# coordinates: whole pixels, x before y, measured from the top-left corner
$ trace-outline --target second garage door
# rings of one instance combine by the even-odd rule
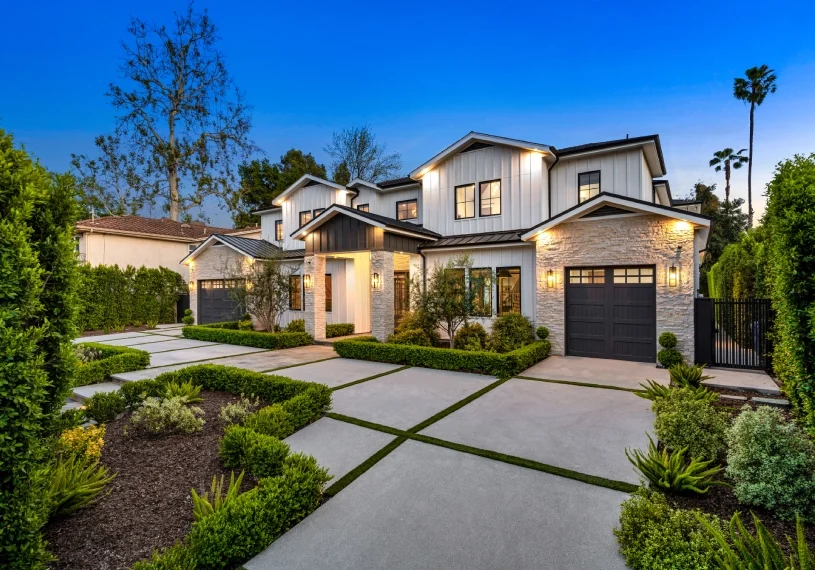
[[[214,280],[198,280],[198,324],[205,324],[238,320],[242,315],[239,304],[231,294],[231,289],[235,287],[235,282],[231,280],[218,279]]]
[[[656,354],[656,329],[655,266],[626,266],[618,267],[566,268],[566,353],[571,355],[650,362],[654,362]]]

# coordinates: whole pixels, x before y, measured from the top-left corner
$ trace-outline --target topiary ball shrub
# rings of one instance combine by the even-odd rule
[[[496,318],[492,324],[492,330],[489,341],[489,346],[491,350],[501,353],[513,351],[526,345],[534,341],[534,332],[532,323],[526,316],[515,313],[510,313]]]
[[[115,419],[117,416],[125,411],[126,406],[124,398],[117,392],[99,392],[84,401],[85,409],[85,416],[99,423],[106,423]]]
[[[800,428],[793,423],[786,421],[780,411],[766,406],[760,406],[754,411],[746,405],[725,434],[728,446],[726,475],[732,480],[736,497],[741,503],[766,508],[781,520],[794,520],[797,512],[804,520],[815,521],[815,445]]]
[[[304,319],[295,319],[288,324],[286,328],[287,332],[305,332],[305,323]]]
[[[664,397],[655,399],[651,407],[656,415],[654,425],[655,433],[662,444],[673,452],[688,447],[686,457],[716,461],[724,449],[727,424],[727,413],[718,411],[708,400],[699,399],[691,388],[670,388]]]
[[[658,338],[658,342],[663,348],[657,353],[657,359],[660,365],[666,368],[670,368],[684,362],[681,352],[680,353],[676,348],[678,340],[675,334],[670,332],[663,332]]]
[[[412,329],[388,336],[387,343],[420,346],[432,346],[432,344],[426,333],[421,329]]]
[[[482,325],[478,323],[466,323],[459,328],[460,329],[456,332],[454,345],[456,349],[472,351],[483,351],[488,340],[488,334]]]
[[[544,326],[541,326],[536,329],[536,333],[537,337],[541,340],[546,340],[549,336],[550,332],[548,328]]]
[[[706,539],[706,531],[696,515],[701,516],[716,529],[725,529],[717,517],[693,511],[672,508],[661,493],[641,488],[622,504],[619,526],[613,532],[620,546],[620,553],[625,557],[627,565],[634,570],[672,570],[683,569],[712,570],[718,568],[714,558],[719,550],[718,545]]]
[[[675,334],[670,332],[663,332],[658,338],[659,345],[663,348],[671,349],[672,348],[676,348],[678,342],[677,338]]]

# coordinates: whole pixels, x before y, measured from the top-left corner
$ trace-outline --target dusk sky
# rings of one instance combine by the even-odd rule
[[[748,147],[748,106],[732,98],[732,81],[748,67],[765,64],[776,70],[778,89],[757,111],[753,185],[757,214],[763,212],[764,188],[779,160],[815,150],[815,1],[802,1],[720,3],[708,2],[468,2],[464,3],[416,2],[196,2],[197,9],[208,8],[222,38],[220,46],[235,81],[253,106],[253,140],[273,162],[290,147],[313,153],[319,162],[330,162],[323,149],[333,132],[354,124],[369,123],[389,150],[401,153],[405,173],[471,130],[544,143],[558,147],[656,133],[660,135],[674,198],[686,195],[696,180],[718,184],[723,196],[724,177],[707,166],[713,152],[728,146],[738,149]],[[93,137],[114,129],[114,113],[104,95],[109,82],[118,80],[119,46],[131,16],[171,24],[173,10],[184,10],[185,2],[144,0],[139,2],[4,3],[0,53],[3,60],[0,94],[0,124],[51,170],[68,170],[71,153],[94,153]],[[213,224],[230,225],[230,216],[212,203],[206,210]],[[736,197],[746,197],[746,168],[736,172],[732,186]]]

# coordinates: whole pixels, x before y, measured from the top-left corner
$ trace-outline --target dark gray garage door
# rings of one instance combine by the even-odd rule
[[[205,324],[217,322],[232,321],[238,320],[242,315],[239,305],[229,293],[236,283],[230,280],[217,279],[219,280],[198,280],[198,324]]]
[[[651,266],[628,266],[620,267],[566,268],[566,352],[570,355],[654,362],[656,354],[655,268]]]

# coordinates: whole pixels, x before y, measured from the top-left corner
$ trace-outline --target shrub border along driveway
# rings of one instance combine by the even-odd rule
[[[274,349],[290,348],[313,344],[314,340],[312,336],[303,332],[287,332],[273,333],[244,330],[236,330],[222,326],[200,325],[182,327],[182,334],[184,338],[250,347]],[[222,325],[231,323],[222,323]]]
[[[102,358],[86,363],[80,363],[77,367],[73,387],[78,387],[102,382],[109,379],[111,375],[143,369],[150,365],[150,354],[145,351],[128,347],[120,347],[91,342],[82,342],[75,346],[91,348],[100,352]]]

